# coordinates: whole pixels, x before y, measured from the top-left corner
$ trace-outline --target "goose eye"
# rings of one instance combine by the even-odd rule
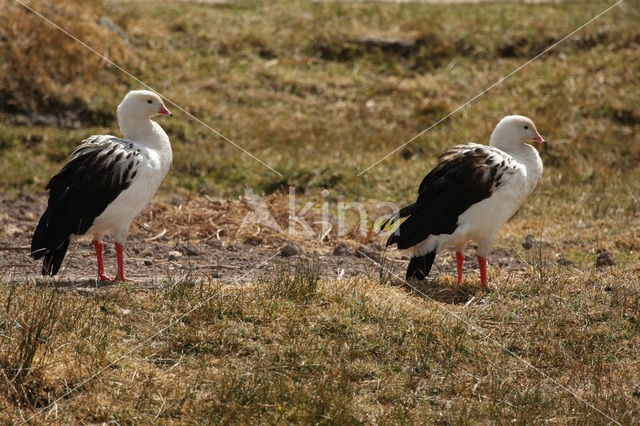
[[[148,100],[147,101],[148,104],[152,104],[154,102],[150,99]]]
[[[528,129],[529,127],[530,126],[526,125],[525,124],[524,129]]]

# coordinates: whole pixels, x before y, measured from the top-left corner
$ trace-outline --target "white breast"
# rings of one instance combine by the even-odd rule
[[[500,229],[506,222],[520,207],[535,189],[542,175],[542,162],[537,152],[534,148],[527,145],[527,149],[518,155],[508,156],[513,160],[507,161],[508,167],[503,174],[501,185],[495,189],[492,195],[471,206],[462,214],[458,218],[457,229],[451,234],[433,235],[414,247],[414,256],[422,256],[429,252],[452,247],[461,252],[467,243],[472,240],[478,243],[478,254],[484,258],[488,255]]]
[[[144,159],[138,166],[136,176],[129,188],[120,193],[116,199],[95,219],[93,225],[87,233],[93,235],[94,239],[101,240],[104,234],[112,234],[116,242],[124,243],[126,239],[130,225],[133,220],[149,202],[161,184],[170,167],[170,160],[163,159],[161,154],[157,151],[143,147],[139,147]]]

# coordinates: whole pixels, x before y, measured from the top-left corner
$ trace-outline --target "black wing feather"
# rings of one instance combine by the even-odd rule
[[[424,280],[429,274],[436,256],[436,252],[432,251],[423,256],[413,257],[411,258],[407,269],[406,276],[406,280],[416,279],[419,280]]]
[[[387,246],[396,244],[400,250],[414,246],[432,235],[450,234],[455,231],[459,216],[475,203],[491,196],[501,173],[499,164],[491,158],[496,154],[484,147],[465,145],[460,145],[449,150],[440,157],[438,165],[424,178],[419,187],[417,202],[404,208],[388,222],[393,223],[401,218],[408,217],[388,239]]]
[[[71,234],[82,235],[88,231],[94,221],[121,192],[129,187],[136,172],[136,167],[142,159],[140,152],[131,141],[110,136],[94,136],[87,139],[73,152],[71,160],[51,179],[46,187],[50,191],[47,209],[40,219],[32,239],[31,256],[37,260],[44,257],[42,275],[55,275],[59,269],[68,247]]]

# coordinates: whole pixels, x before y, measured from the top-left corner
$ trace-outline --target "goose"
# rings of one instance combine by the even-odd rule
[[[114,280],[133,281],[126,277],[124,269],[124,247],[132,221],[150,201],[168,172],[172,162],[172,151],[169,139],[162,127],[150,118],[159,115],[172,116],[159,95],[147,90],[136,90],[128,92],[117,108],[117,123],[124,138],[108,135],[93,135],[84,140],[72,153],[69,161],[48,183],[45,189],[50,191],[47,207],[40,219],[32,238],[31,255],[35,260],[43,258],[42,275],[55,276],[59,270],[71,241],[84,236],[92,236],[98,269],[97,279],[103,281],[114,281],[105,272],[103,257],[103,237],[108,233],[114,240],[117,259],[117,273]]]
[[[477,254],[482,286],[487,287],[487,258],[500,229],[534,191],[542,177],[543,164],[538,152],[529,142],[545,143],[531,119],[518,115],[510,115],[501,119],[491,134],[489,145],[470,143],[455,146],[440,155],[437,166],[427,174],[420,184],[416,202],[402,209],[383,224],[382,228],[401,219],[406,218],[388,238],[386,246],[396,245],[398,249],[414,248],[406,273],[406,279],[424,280],[430,271],[438,251],[453,247],[456,252],[457,273],[458,283],[462,285],[463,250],[469,241],[477,243]]]

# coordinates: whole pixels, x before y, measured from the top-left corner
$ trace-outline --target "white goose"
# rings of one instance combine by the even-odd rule
[[[408,217],[388,239],[387,246],[394,244],[400,249],[415,248],[406,273],[407,279],[424,279],[429,273],[438,250],[453,247],[456,251],[458,283],[462,284],[463,249],[471,239],[478,244],[477,252],[482,286],[487,286],[486,259],[501,227],[512,216],[535,189],[542,177],[543,165],[537,150],[526,142],[545,142],[530,119],[522,116],[512,115],[503,118],[497,125],[490,138],[490,146],[472,143],[454,146],[439,157],[438,165],[424,178],[419,188],[417,202],[402,209],[388,221],[392,223],[401,218]]]
[[[117,258],[117,271],[116,280],[127,280],[124,270],[124,246],[131,222],[150,201],[169,170],[172,160],[172,152],[169,138],[160,125],[150,119],[157,115],[172,115],[158,95],[146,90],[129,91],[117,109],[118,123],[124,138],[107,135],[94,135],[83,141],[71,155],[71,160],[49,182],[46,188],[50,190],[47,208],[39,222],[32,239],[31,254],[35,259],[43,258],[42,274],[52,276],[58,272],[71,240],[86,235],[92,235],[98,266],[98,279],[112,281],[105,273],[103,259],[103,238],[106,233],[111,234],[115,242]]]

